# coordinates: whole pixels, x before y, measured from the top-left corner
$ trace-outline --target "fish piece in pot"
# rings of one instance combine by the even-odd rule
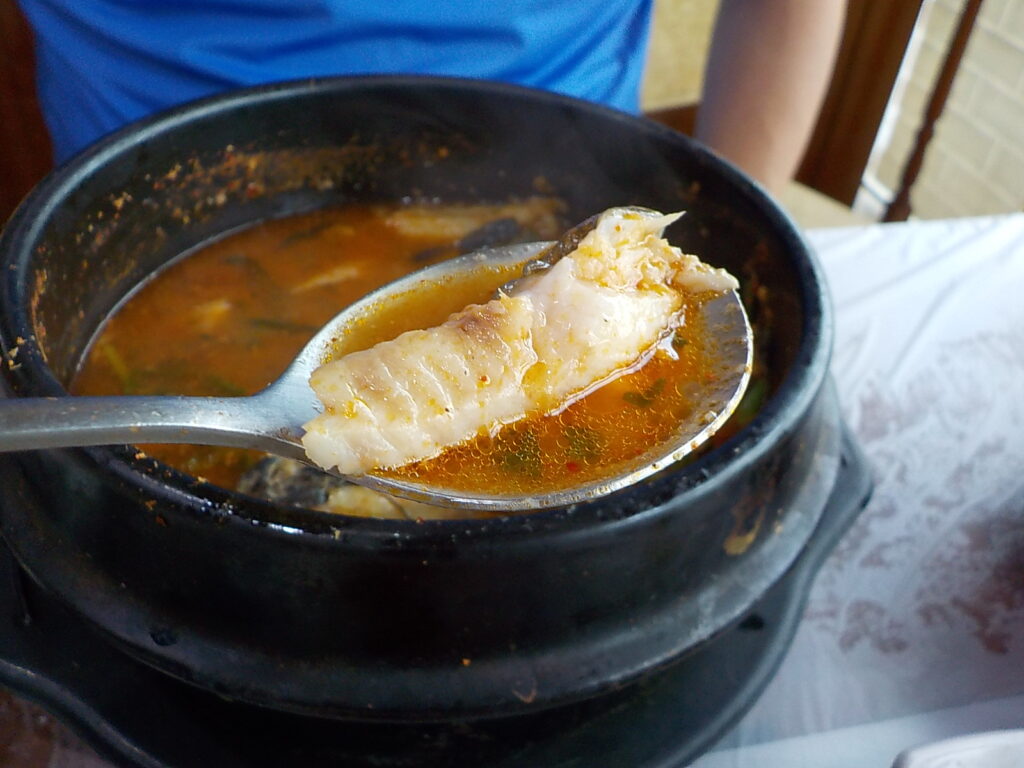
[[[354,484],[336,476],[325,473],[305,463],[276,456],[268,456],[246,471],[235,488],[243,493],[279,504],[350,516],[384,519],[402,519],[415,520],[464,518],[464,510],[451,509],[396,497]]]

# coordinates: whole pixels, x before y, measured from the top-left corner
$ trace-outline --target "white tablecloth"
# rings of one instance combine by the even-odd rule
[[[870,460],[877,484],[873,500],[820,571],[792,647],[779,672],[751,711],[714,751],[695,762],[695,768],[885,768],[906,747],[958,734],[1024,726],[1024,215],[811,231],[808,235],[826,270],[836,310],[836,340],[833,369],[844,413]]]

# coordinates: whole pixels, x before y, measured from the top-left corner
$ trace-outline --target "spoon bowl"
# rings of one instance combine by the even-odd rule
[[[495,289],[506,283],[509,275],[527,274],[550,265],[571,248],[587,229],[586,221],[555,243],[530,243],[482,250],[429,266],[371,292],[336,315],[303,348],[283,374],[263,391],[248,397],[123,396],[38,398],[18,398],[0,401],[0,452],[127,443],[178,443],[250,448],[311,464],[301,441],[304,425],[323,410],[308,382],[313,371],[335,355],[338,344],[354,326],[370,321],[381,308],[405,294],[432,289],[483,272],[493,273]],[[472,510],[511,511],[557,507],[596,498],[633,484],[674,463],[695,450],[722,426],[738,405],[749,381],[753,347],[750,325],[738,295],[733,290],[701,305],[706,326],[717,340],[721,375],[703,389],[691,419],[680,422],[670,439],[651,448],[612,476],[577,487],[533,495],[480,495],[377,474],[345,477],[349,481],[397,496],[439,506]]]

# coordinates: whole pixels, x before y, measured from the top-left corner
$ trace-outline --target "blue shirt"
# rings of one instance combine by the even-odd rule
[[[511,82],[563,93],[633,112],[637,110],[653,0],[524,0],[510,4],[487,0],[166,0],[21,0],[23,9],[35,31],[39,97],[59,162],[104,134],[132,120],[185,101],[237,87],[291,79],[344,74],[410,73],[464,76]]]

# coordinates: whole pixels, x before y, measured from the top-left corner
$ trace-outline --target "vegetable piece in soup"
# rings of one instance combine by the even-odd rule
[[[303,443],[310,458],[323,467],[354,475],[431,459],[448,448],[482,435],[494,437],[502,427],[534,414],[557,414],[596,389],[639,369],[684,322],[687,297],[736,289],[735,278],[670,245],[661,235],[665,227],[679,217],[642,209],[620,208],[604,212],[576,248],[548,269],[517,281],[512,290],[485,304],[471,305],[436,327],[413,331],[328,363],[314,373],[310,383],[326,411],[307,425]],[[631,402],[649,405],[665,384],[664,380],[649,391],[636,394]]]

